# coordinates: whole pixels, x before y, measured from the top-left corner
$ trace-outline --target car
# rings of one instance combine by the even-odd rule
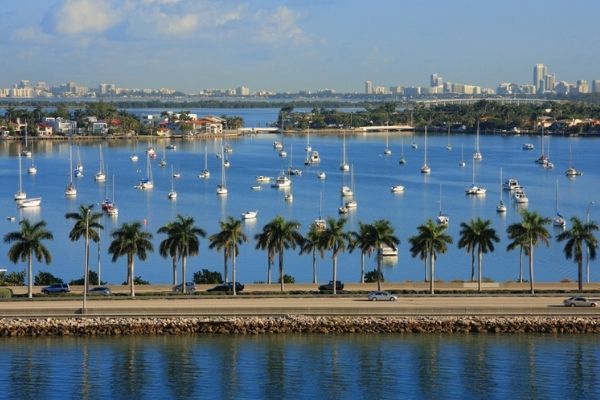
[[[186,282],[186,293],[192,293],[196,291],[197,290],[196,286],[194,282]],[[178,285],[173,286],[172,291],[175,292],[181,292],[182,290],[182,284],[178,284]]]
[[[233,290],[233,283],[231,282],[226,282],[228,283],[223,283],[216,286],[212,288],[207,289],[207,292],[232,292]],[[236,282],[236,287],[235,285],[236,292],[240,292],[244,290],[244,285],[238,282]]]
[[[333,281],[329,281],[329,283],[325,284],[319,286],[319,290],[324,291],[330,290],[329,291],[333,290]],[[339,290],[343,290],[344,286],[344,284],[340,281],[336,281],[336,291]]]
[[[597,306],[597,302],[591,301],[583,297],[575,296],[564,300],[563,302],[564,306],[575,307],[595,307]]]
[[[375,292],[370,292],[368,295],[368,300],[373,301],[377,301],[381,300],[386,301],[396,301],[398,297],[388,292],[382,291],[373,291]]]
[[[71,290],[69,284],[65,283],[56,283],[49,286],[45,287],[41,289],[41,292],[45,294],[64,293],[70,292]]]
[[[97,287],[89,288],[87,293],[90,295],[110,296],[112,293],[110,289],[110,288],[103,286],[99,286]]]

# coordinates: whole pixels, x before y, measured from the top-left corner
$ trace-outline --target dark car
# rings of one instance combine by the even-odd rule
[[[233,290],[233,283],[231,282],[226,282],[228,283],[223,283],[216,286],[212,288],[207,289],[208,292],[232,292]],[[236,282],[236,287],[235,285],[236,292],[240,292],[244,290],[244,285],[238,282]]]
[[[192,293],[196,291],[197,290],[196,286],[194,282],[186,282],[186,293]],[[179,285],[173,286],[172,291],[175,292],[181,292],[182,290],[182,284],[177,284]]]
[[[41,292],[45,294],[62,293],[66,293],[71,291],[69,284],[65,283],[56,283],[41,289]]]
[[[110,288],[102,286],[98,286],[100,287],[95,287],[88,289],[88,295],[111,296],[111,292]]]
[[[329,283],[325,284],[319,286],[319,290],[324,291],[332,291],[333,289],[333,281],[329,281]],[[344,284],[340,281],[336,281],[336,291],[339,290],[343,290],[344,286]]]

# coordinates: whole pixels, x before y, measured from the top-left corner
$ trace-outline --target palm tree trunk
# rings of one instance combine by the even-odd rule
[[[361,252],[360,261],[360,283],[363,284],[365,283],[365,257],[364,252]]]
[[[428,280],[428,256],[427,254],[424,258],[424,282],[427,282]]]
[[[434,285],[435,277],[435,254],[431,251],[430,258],[430,292],[432,295],[435,294],[435,289]]]
[[[479,245],[478,254],[478,292],[481,292],[482,288],[482,254],[483,254],[480,246]]]
[[[522,283],[523,281],[523,261],[522,263],[523,255],[523,246],[520,246],[519,261],[519,283]]]
[[[533,261],[534,257],[533,252],[533,245],[531,241],[530,240],[529,249],[529,267],[530,287],[530,291],[532,295],[535,294],[534,290],[534,286],[533,265]]]
[[[237,254],[236,254],[234,244],[231,246],[234,247],[232,250],[232,255],[233,253],[232,260],[232,276],[233,282],[232,284],[233,296],[237,296],[236,287],[236,258]]]
[[[185,294],[186,292],[186,274],[187,262],[187,258],[184,254],[182,257],[182,293]]]
[[[228,282],[229,281],[228,276],[228,251],[224,249],[224,282]]]
[[[583,290],[583,262],[582,258],[578,260],[578,290],[581,291]]]
[[[177,275],[176,271],[177,267],[177,260],[175,256],[173,256],[172,259],[172,283],[173,285],[177,285]]]
[[[135,297],[134,276],[134,259],[133,255],[128,255],[128,267],[130,278],[129,287],[130,285],[130,297]]]
[[[270,285],[272,282],[272,271],[273,257],[269,252],[268,257],[268,270],[267,283]]]
[[[332,256],[332,262],[333,274],[332,272],[333,280],[333,294],[336,295],[337,293],[337,287],[336,283],[337,273],[337,255],[334,253]]]
[[[475,251],[474,247],[471,252],[471,282],[474,282],[475,280]]]
[[[280,289],[282,293],[284,290],[284,283],[283,264],[283,250],[282,248],[279,252],[279,261],[278,263],[279,269]]]
[[[32,253],[30,249],[28,259],[28,298],[32,298],[33,296],[32,292],[33,284],[33,278],[32,257]]]
[[[380,252],[382,250],[378,250],[377,259],[377,283],[378,291],[381,291],[381,260],[382,258]]]
[[[313,284],[317,284],[318,283],[317,279],[316,260],[316,252],[313,248],[312,255],[312,282]]]

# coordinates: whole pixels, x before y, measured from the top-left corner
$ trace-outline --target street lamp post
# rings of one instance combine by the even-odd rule
[[[85,215],[86,219],[85,242],[86,240],[85,253],[84,279],[83,301],[82,314],[87,314],[87,298],[88,276],[89,254],[89,213],[90,211],[88,207]]]
[[[590,255],[589,248],[586,244],[586,283],[590,283]],[[595,203],[596,202],[592,201],[588,204],[586,212],[586,224],[589,224],[590,220],[590,209]]]

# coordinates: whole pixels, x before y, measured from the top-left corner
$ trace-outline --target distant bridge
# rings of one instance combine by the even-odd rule
[[[518,98],[496,97],[490,97],[488,98],[463,98],[441,99],[433,99],[415,100],[415,103],[418,103],[426,105],[435,105],[458,104],[473,104],[482,101],[494,102],[504,104],[514,104],[518,105],[523,104],[543,104],[549,102],[564,102],[564,100],[554,100],[531,98]]]

